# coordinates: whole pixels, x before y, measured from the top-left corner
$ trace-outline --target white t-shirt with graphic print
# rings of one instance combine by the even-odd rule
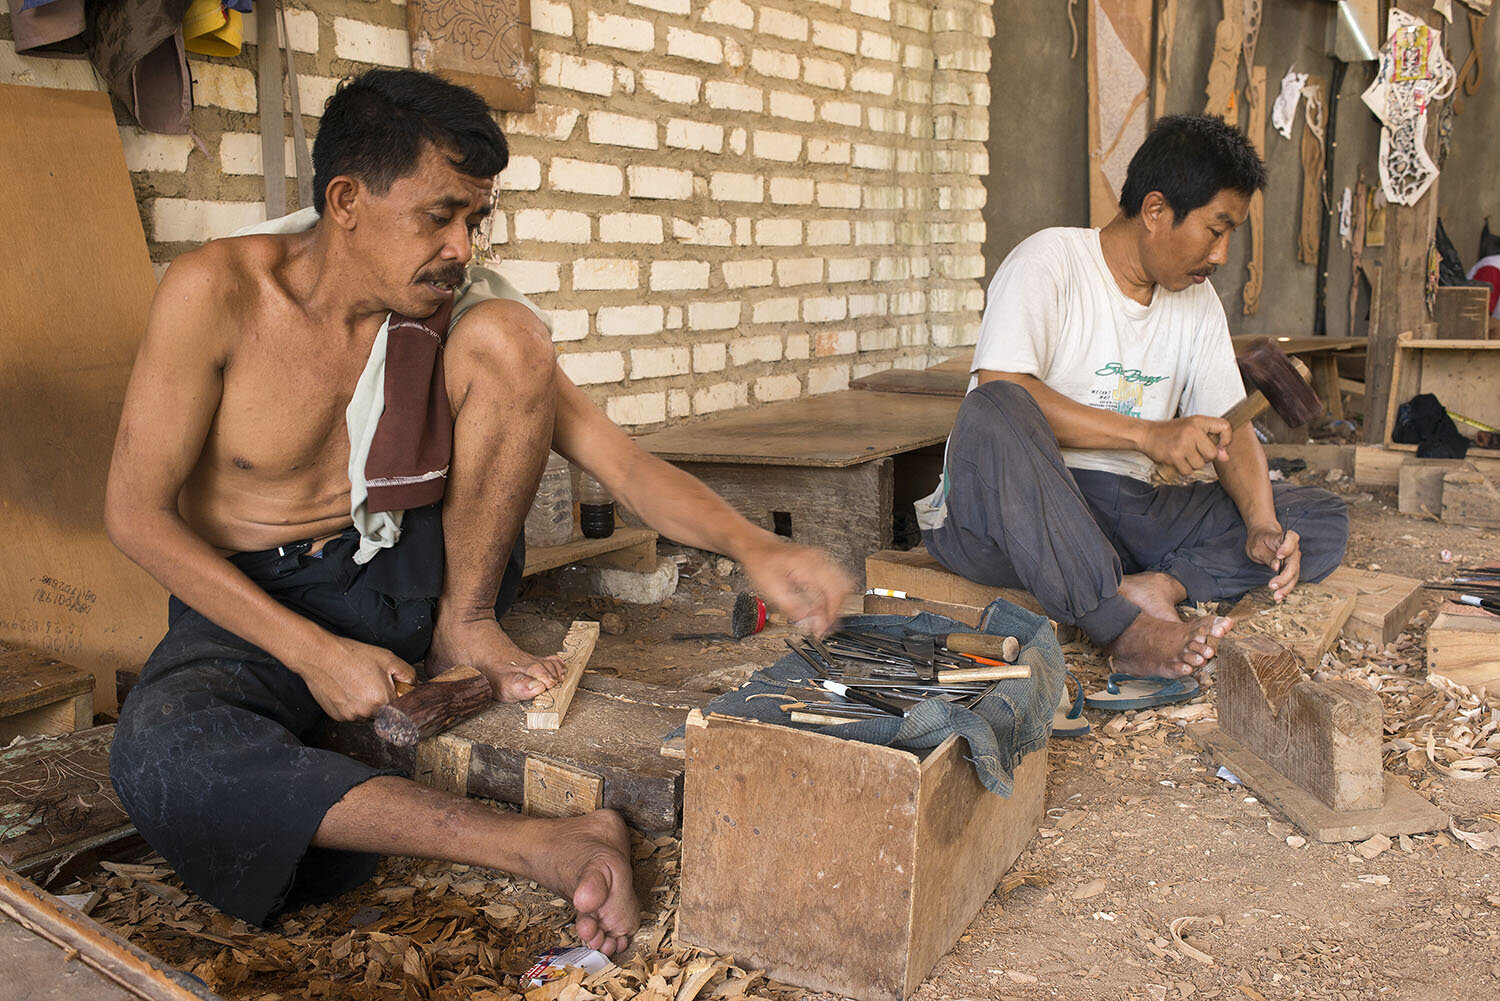
[[[1191,415],[1220,415],[1245,396],[1222,306],[1209,281],[1174,292],[1158,286],[1148,307],[1124,295],[1107,267],[1097,229],[1049,228],[1030,236],[1009,253],[991,282],[971,371],[983,369],[1032,375],[1075,402],[1151,421]],[[1143,453],[1133,450],[1064,448],[1064,462],[1071,468],[1100,470],[1148,480],[1154,462]]]

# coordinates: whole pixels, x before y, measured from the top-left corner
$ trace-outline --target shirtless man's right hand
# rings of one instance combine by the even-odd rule
[[[327,633],[326,638],[306,660],[288,665],[304,680],[316,701],[333,720],[346,721],[370,718],[395,696],[395,682],[415,682],[415,673],[411,665],[387,650]]]
[[[1184,476],[1189,475],[1211,462],[1228,460],[1227,448],[1232,438],[1232,426],[1222,418],[1203,415],[1196,415],[1164,421],[1147,422],[1140,449],[1155,461],[1171,467]]]

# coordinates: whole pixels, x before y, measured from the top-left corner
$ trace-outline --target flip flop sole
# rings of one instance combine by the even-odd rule
[[[1195,679],[1187,679],[1191,684],[1184,683],[1184,679],[1146,679],[1142,678],[1116,684],[1118,694],[1105,691],[1090,694],[1085,697],[1085,705],[1091,708],[1109,711],[1128,711],[1178,703],[1195,697],[1201,688]]]

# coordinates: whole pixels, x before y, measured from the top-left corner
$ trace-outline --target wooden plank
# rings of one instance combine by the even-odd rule
[[[1355,602],[1354,595],[1332,590],[1319,584],[1301,584],[1280,604],[1276,604],[1265,589],[1258,589],[1245,596],[1227,614],[1236,622],[1234,636],[1256,634],[1269,636],[1292,652],[1306,670],[1316,669],[1325,653],[1332,649],[1343,627],[1353,613]]]
[[[1500,617],[1479,609],[1448,601],[1443,604],[1428,629],[1426,639],[1428,672],[1474,690],[1484,688],[1493,693],[1500,692]]]
[[[680,817],[683,764],[660,755],[662,738],[682,724],[689,710],[706,706],[712,694],[677,691],[635,681],[585,673],[569,710],[566,729],[558,731],[526,730],[523,704],[496,704],[470,720],[414,748],[395,748],[377,739],[369,722],[336,724],[329,728],[323,745],[380,767],[388,767],[448,790],[523,805],[526,759],[534,757],[602,777],[604,806],[620,811],[632,826],[651,833],[671,833]]]
[[[680,940],[728,954],[765,971],[770,977],[814,990],[878,1001],[898,1001],[911,993],[963,930],[1034,833],[1044,808],[1045,751],[1028,756],[1016,772],[1014,794],[1007,800],[988,794],[978,782],[957,738],[950,738],[922,760],[907,752],[748,720],[694,716],[687,727],[687,786],[684,805],[682,879],[678,932]]]
[[[525,726],[531,730],[556,730],[560,728],[600,635],[600,623],[593,621],[574,621],[565,635],[562,648],[558,654],[566,669],[564,679],[555,686],[532,699],[526,709]]]
[[[850,388],[856,390],[954,397],[963,397],[966,393],[971,373],[942,370],[916,370],[893,368],[861,377],[850,382]]]
[[[1444,478],[1448,472],[1468,468],[1472,469],[1465,461],[1457,459],[1429,459],[1411,458],[1398,469],[1398,509],[1400,513],[1435,518],[1441,517],[1444,486]]]
[[[858,587],[864,579],[866,558],[871,552],[891,546],[894,485],[894,459],[882,458],[845,467],[783,466],[755,466],[725,463],[676,462],[680,467],[705,483],[752,523],[802,544],[825,549],[846,571]],[[861,396],[892,395],[861,392]]]
[[[54,736],[92,727],[93,709],[92,691],[20,713],[0,717],[0,746],[8,744],[17,737]],[[84,675],[92,686],[94,678],[88,674]]]
[[[4,956],[7,997],[32,1001],[134,1001],[139,995],[127,992],[81,962],[68,958],[63,949],[4,916],[0,916],[0,955]]]
[[[9,246],[26,249],[0,277],[0,301],[23,304],[0,327],[0,399],[5,401],[7,420],[0,422],[0,537],[5,539],[5,574],[0,579],[0,640],[37,649],[96,675],[103,710],[113,709],[111,682],[115,668],[142,664],[165,629],[166,592],[108,542],[103,525],[104,486],[125,387],[156,283],[109,95],[0,84],[0,213]],[[88,212],[59,216],[58,205],[88,205]],[[88,293],[80,295],[76,275],[88,275]],[[67,269],[45,263],[67,260]]]
[[[1380,698],[1366,687],[1345,680],[1321,683],[1306,679],[1293,654],[1282,645],[1263,635],[1235,633],[1220,643],[1215,690],[1220,729],[1266,761],[1275,770],[1334,810],[1374,809],[1383,803],[1384,781],[1381,765],[1382,712]]]
[[[74,958],[129,995],[145,1001],[223,1001],[201,982],[168,966],[4,867],[0,867],[0,914],[62,950],[70,963]]]
[[[912,597],[953,604],[984,608],[997,597],[1003,597],[1014,604],[1040,614],[1046,614],[1039,603],[1031,594],[1022,590],[975,583],[949,571],[936,561],[922,545],[908,551],[884,550],[871,555],[865,560],[866,587],[902,591]]]
[[[844,467],[946,441],[957,413],[960,400],[932,396],[847,390],[728,412],[702,422],[645,435],[635,440],[642,447],[668,461],[793,466]]]
[[[578,816],[600,809],[603,801],[603,779],[598,775],[537,758],[527,758],[524,768],[523,811],[527,815],[543,817],[561,817]]]
[[[41,872],[72,854],[130,837],[135,831],[110,782],[108,772],[109,747],[115,727],[102,726],[67,735],[31,740],[0,751],[0,864],[24,874]]]
[[[1304,357],[1329,352],[1345,352],[1366,350],[1369,339],[1359,336],[1342,337],[1305,335],[1269,335],[1284,354],[1295,357]],[[1268,335],[1247,334],[1231,336],[1237,357]]]
[[[1210,768],[1225,767],[1253,791],[1262,802],[1313,839],[1326,843],[1362,841],[1381,833],[1389,837],[1445,830],[1449,823],[1448,815],[1418,794],[1401,777],[1385,774],[1381,805],[1370,809],[1337,812],[1297,785],[1240,742],[1225,733],[1218,724],[1207,722],[1188,725],[1187,733],[1203,750],[1203,757]]]
[[[1500,490],[1489,475],[1474,469],[1458,469],[1445,472],[1442,485],[1442,520],[1450,523],[1483,527],[1500,527]]]
[[[1333,592],[1354,596],[1354,609],[1343,628],[1344,635],[1363,642],[1375,642],[1382,648],[1394,642],[1421,607],[1424,595],[1421,581],[1390,573],[1340,567],[1318,585]]]
[[[612,535],[602,539],[591,539],[580,536],[562,545],[546,547],[527,547],[524,575],[528,576],[540,572],[576,563],[592,566],[605,566],[642,572],[655,570],[657,533],[649,528],[618,525]]]
[[[1310,470],[1325,473],[1336,469],[1353,479],[1354,467],[1356,446],[1350,445],[1296,443],[1267,443],[1262,446],[1267,459],[1302,459]]]

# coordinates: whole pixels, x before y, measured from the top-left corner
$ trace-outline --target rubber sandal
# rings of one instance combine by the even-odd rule
[[[1084,703],[1084,693],[1081,682],[1070,670],[1065,676],[1073,681],[1077,694],[1070,709],[1067,705],[1068,701],[1066,680],[1059,704],[1055,711],[1052,723],[1051,736],[1062,738],[1071,738],[1080,737],[1089,733],[1092,725],[1083,715]]]
[[[1139,677],[1114,672],[1107,678],[1105,691],[1088,694],[1083,701],[1090,708],[1112,711],[1123,711],[1143,709],[1185,701],[1197,695],[1200,690],[1199,682],[1194,677],[1170,678]]]

